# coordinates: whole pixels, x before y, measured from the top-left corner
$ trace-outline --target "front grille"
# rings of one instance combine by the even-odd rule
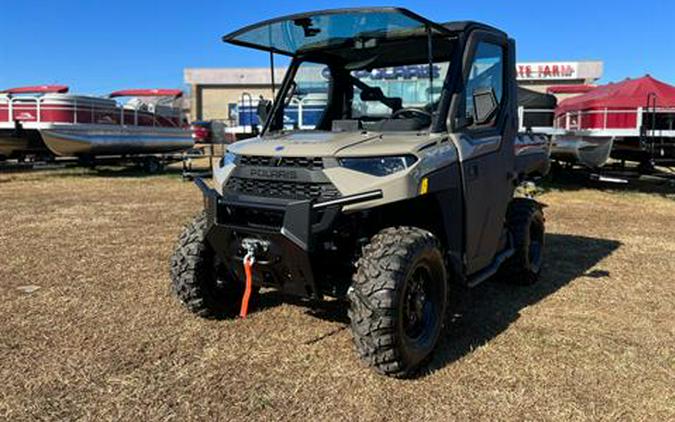
[[[228,179],[226,186],[227,191],[244,195],[267,197],[296,200],[306,200],[311,199],[320,202],[338,198],[340,197],[340,193],[332,183],[309,183],[271,180],[248,179],[233,176]]]
[[[278,210],[271,210],[246,207],[232,206],[227,205],[221,209],[222,214],[221,218],[229,224],[239,226],[259,228],[281,228],[283,224],[284,211]]]
[[[239,165],[246,166],[271,167],[279,167],[302,168],[313,170],[319,170],[324,168],[322,157],[277,157],[255,156],[250,156],[244,155],[239,157]]]

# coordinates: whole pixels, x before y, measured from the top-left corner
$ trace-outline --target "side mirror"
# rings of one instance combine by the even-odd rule
[[[496,113],[499,107],[496,96],[492,88],[477,88],[473,93],[473,101],[474,105],[473,110],[473,124],[482,125],[490,122]]]

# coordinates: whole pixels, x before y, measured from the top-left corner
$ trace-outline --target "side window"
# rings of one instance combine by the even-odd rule
[[[503,97],[504,73],[504,51],[502,47],[496,44],[485,42],[479,42],[474,57],[466,85],[465,98],[465,105],[464,109],[465,117],[472,117],[474,112],[474,100],[473,95],[477,90],[490,89],[494,92],[498,104],[501,105]]]

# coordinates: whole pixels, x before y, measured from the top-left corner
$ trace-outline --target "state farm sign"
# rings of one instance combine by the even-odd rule
[[[561,79],[578,79],[578,73],[579,63],[575,62],[543,62],[541,63],[521,63],[517,64],[517,76],[519,80],[538,80]]]

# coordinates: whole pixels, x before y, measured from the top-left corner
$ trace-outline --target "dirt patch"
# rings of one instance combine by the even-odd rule
[[[273,291],[263,295],[262,308],[243,321],[205,321],[188,314],[169,293],[168,262],[176,236],[202,203],[197,189],[175,177],[130,177],[123,173],[99,177],[87,174],[65,177],[45,173],[15,176],[0,185],[0,420],[122,419],[175,420],[256,419],[519,419],[675,419],[675,201],[659,195],[610,193],[587,190],[554,190],[541,197],[547,204],[547,260],[542,281],[534,287],[513,287],[490,281],[466,295],[426,375],[408,382],[379,377],[362,365],[353,352],[342,306],[332,301],[316,310],[299,301],[287,302]]]

